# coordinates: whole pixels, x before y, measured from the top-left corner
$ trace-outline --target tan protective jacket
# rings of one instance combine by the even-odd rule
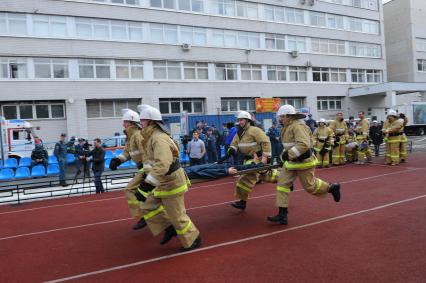
[[[245,127],[245,131],[241,138],[236,134],[233,139],[230,147],[237,151],[237,150],[242,154],[248,157],[253,157],[254,153],[261,151],[263,156],[270,157],[271,155],[271,145],[270,140],[263,130],[255,126],[251,126],[249,122]]]
[[[137,164],[141,164],[143,161],[142,157],[142,153],[143,149],[142,144],[143,139],[140,128],[135,125],[131,125],[125,130],[126,134],[126,142],[125,147],[123,151],[118,157],[122,162],[125,162],[131,159]]]
[[[172,197],[183,194],[188,188],[187,179],[183,168],[180,168],[172,173],[168,173],[171,165],[177,160],[178,160],[180,151],[174,142],[167,133],[160,129],[158,125],[154,124],[142,129],[143,143],[143,149],[144,171],[147,175],[145,181],[156,187],[153,191],[154,197],[163,198]]]
[[[357,137],[362,136],[363,139],[367,139],[367,138],[369,134],[369,123],[367,119],[366,118],[362,118],[358,123],[355,130],[356,130]]]
[[[302,121],[295,119],[291,119],[288,124],[283,127],[281,131],[281,138],[283,142],[283,147],[288,153],[290,161],[286,161],[284,165],[289,170],[300,170],[307,169],[315,167],[316,163],[316,159],[313,154],[308,158],[301,161],[295,160],[300,156],[310,150],[311,150],[312,144],[311,145],[312,136],[310,128]]]
[[[315,130],[313,134],[314,138],[314,147],[316,151],[320,151],[322,148],[326,140],[331,145],[333,145],[334,141],[334,134],[332,130],[329,127],[325,126],[321,127],[321,126],[316,129]]]
[[[340,138],[340,142],[339,140],[338,144],[345,144],[348,139],[349,135],[348,132],[348,128],[346,123],[344,120],[342,121],[335,120],[331,122],[329,128],[334,132],[334,136]]]

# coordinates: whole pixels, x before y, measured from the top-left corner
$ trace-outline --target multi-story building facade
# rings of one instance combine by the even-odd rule
[[[255,1],[209,0],[0,0],[0,113],[7,118],[27,119],[40,128],[41,135],[48,140],[54,140],[60,132],[66,131],[71,135],[87,137],[110,136],[121,129],[120,117],[122,108],[134,108],[141,102],[158,107],[165,116],[176,115],[183,111],[193,114],[229,114],[239,110],[254,110],[254,99],[275,97],[298,108],[307,107],[316,117],[332,118],[338,110],[348,115],[367,107],[368,103],[353,103],[347,96],[349,88],[386,82],[386,70],[382,4],[377,0],[275,0]]]

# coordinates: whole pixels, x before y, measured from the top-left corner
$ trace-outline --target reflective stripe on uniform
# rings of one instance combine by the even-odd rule
[[[126,202],[130,205],[138,205],[141,203],[137,200],[129,200]]]
[[[291,189],[283,186],[278,186],[276,187],[277,191],[286,193],[290,193],[291,191]]]
[[[143,174],[144,172],[144,167],[142,167],[142,168],[138,170],[138,172]]]
[[[237,187],[241,189],[250,193],[250,192],[253,190],[244,184],[239,182],[236,184]]]
[[[145,181],[155,186],[161,185],[160,184],[160,183],[152,174],[148,174],[148,175],[145,179]]]
[[[315,167],[318,163],[318,161],[316,158],[309,162],[297,163],[295,163],[286,161],[285,164],[285,168],[289,170],[300,170],[307,169]]]
[[[301,154],[299,150],[294,146],[290,149],[296,156],[297,157],[299,157]]]
[[[271,181],[275,181],[278,174],[278,170],[276,169],[272,169],[271,172]]]
[[[188,186],[185,182],[185,184],[181,186],[171,190],[165,191],[158,191],[155,189],[154,188],[153,193],[154,197],[173,196],[171,195],[179,194],[183,192],[187,191],[188,187]]]
[[[137,188],[137,191],[140,193],[146,198],[148,197],[148,193],[144,191],[139,188]]]
[[[134,156],[135,155],[140,154],[140,151],[138,150],[134,151],[129,152],[130,156]]]
[[[315,194],[317,191],[318,193],[320,189],[323,184],[325,184],[325,183],[324,181],[320,179],[316,179],[315,186]]]
[[[183,229],[179,230],[180,229],[175,229],[177,234],[179,235],[183,235],[184,234],[189,230],[192,225],[192,221],[190,219]]]
[[[389,139],[388,138],[387,143],[399,143],[402,141],[399,139]]]
[[[127,161],[127,158],[122,154],[121,154],[118,156],[116,157],[121,160],[123,162]]]
[[[165,210],[164,206],[162,205],[161,204],[158,208],[148,213],[143,216],[145,220],[147,220],[151,218]]]
[[[238,147],[249,147],[257,145],[257,143],[255,142],[251,142],[253,143],[240,143],[239,142]]]
[[[147,169],[152,169],[152,165],[148,163],[143,163],[143,167]]]
[[[284,148],[287,148],[292,147],[296,144],[292,142],[291,143],[287,143],[283,142],[282,144]]]

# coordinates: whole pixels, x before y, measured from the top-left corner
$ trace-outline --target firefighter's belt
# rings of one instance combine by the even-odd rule
[[[390,137],[403,135],[400,133],[389,133],[388,136]]]
[[[168,172],[167,171],[166,175],[170,175],[174,172],[181,168],[181,163],[180,165],[179,159],[176,159],[170,166]]]

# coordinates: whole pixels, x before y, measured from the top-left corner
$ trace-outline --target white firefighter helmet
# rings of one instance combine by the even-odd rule
[[[319,123],[324,123],[325,125],[326,121],[324,118],[323,118],[320,118]]]
[[[149,105],[143,104],[142,105],[138,105],[138,110],[140,113],[140,119],[143,120],[147,120],[162,121],[162,116],[159,110]]]
[[[140,120],[139,114],[136,112],[130,109],[123,109],[121,110],[122,116],[122,121],[128,121],[137,122],[137,124]]]
[[[393,116],[398,117],[398,115],[396,111],[392,109],[389,109],[387,112],[387,116]]]
[[[249,112],[245,111],[239,111],[236,116],[236,118],[241,119],[247,119],[251,121],[252,119],[252,118]]]
[[[303,119],[307,116],[305,114],[296,112],[296,110],[292,105],[286,104],[280,107],[276,114],[278,119],[280,116],[289,115],[296,119]]]

